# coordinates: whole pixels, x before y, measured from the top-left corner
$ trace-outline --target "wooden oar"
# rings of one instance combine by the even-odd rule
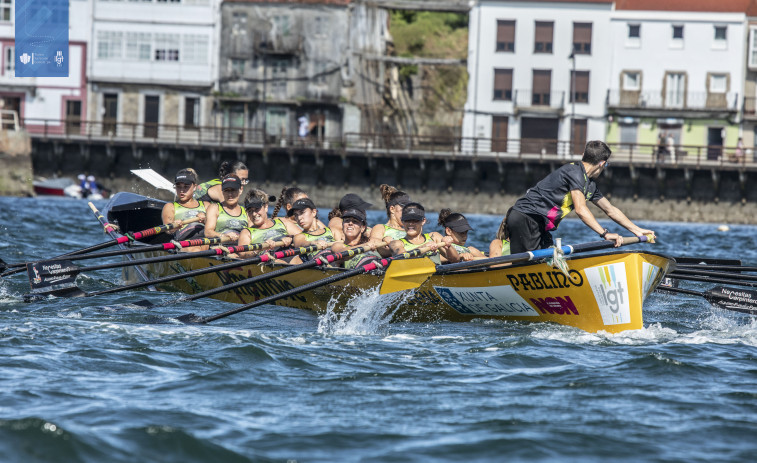
[[[403,260],[394,262],[388,268],[381,286],[380,294],[384,294],[417,288],[433,274],[445,274],[464,269],[487,267],[500,264],[525,262],[552,257],[554,253],[553,247],[534,251],[452,264],[436,265],[427,258],[410,260]],[[610,240],[603,240],[560,247],[564,255],[610,248],[615,247],[615,242]],[[623,245],[627,245],[650,241],[649,236],[635,237],[623,237]]]
[[[340,252],[316,257],[314,260],[305,262],[301,264],[293,265],[277,270],[265,273],[222,286],[188,296],[179,300],[182,301],[191,301],[235,289],[240,287],[254,284],[284,275],[294,273],[304,269],[311,268],[322,265],[326,265],[356,256],[372,250],[367,247],[356,247]],[[387,246],[387,243],[382,243],[376,248]]]
[[[208,317],[199,317],[192,313],[186,314],[176,318],[181,322],[189,324],[203,324],[216,320],[282,299],[290,297],[299,293],[307,291],[324,286],[389,265],[389,262],[423,255],[432,248],[424,246],[414,250],[364,265],[348,271],[342,272],[320,280],[313,282],[276,294],[219,314]]]
[[[81,294],[81,296],[89,297],[120,292],[132,289],[139,289],[145,287],[193,277],[211,273],[215,273],[231,269],[240,268],[261,263],[266,263],[276,259],[283,259],[320,250],[317,244],[305,247],[293,248],[282,251],[275,252],[272,256],[265,254],[248,259],[240,260],[199,269],[146,281],[120,286],[94,292]]]
[[[196,222],[200,220],[196,217],[182,222],[178,225],[169,224],[151,228],[122,236],[106,242],[101,243],[82,249],[57,256],[48,260],[53,260],[65,257],[77,256],[74,260],[85,259],[99,257],[106,257],[123,254],[141,252],[136,250],[125,250],[115,251],[111,254],[106,253],[94,254],[95,257],[84,257],[81,255],[93,255],[88,253],[109,247],[126,243],[130,241],[138,241],[161,233],[179,228],[187,224]],[[7,276],[23,272],[31,262],[8,264],[0,260],[0,271],[7,269],[14,269],[0,273],[0,277]],[[113,228],[109,223],[105,222],[106,227]],[[90,207],[94,207],[90,202]]]
[[[249,245],[225,247],[196,252],[177,253],[163,256],[110,263],[95,266],[79,267],[72,264],[69,260],[47,261],[30,264],[28,273],[32,294],[39,295],[53,295],[70,296],[69,292],[78,274],[85,272],[166,262],[190,259],[195,257],[218,256],[234,253],[256,251],[270,248],[267,243]],[[193,240],[186,242],[190,246],[196,246],[215,239],[214,238]],[[283,246],[284,242],[277,242],[272,246],[276,247]]]
[[[704,292],[659,285],[655,290],[676,293],[698,296],[702,297],[708,301],[721,308],[753,315],[757,315],[757,291],[742,289],[722,287],[716,287]]]

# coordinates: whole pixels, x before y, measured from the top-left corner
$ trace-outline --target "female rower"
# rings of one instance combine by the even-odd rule
[[[192,169],[181,169],[175,176],[175,181],[174,185],[176,193],[176,199],[174,202],[165,204],[162,210],[162,218],[163,224],[169,224],[173,223],[176,227],[184,221],[197,217],[199,218],[199,222],[187,224],[174,232],[175,239],[179,241],[203,237],[206,214],[205,205],[192,197],[196,187],[197,176]],[[204,247],[194,247],[185,249],[189,251],[199,251]]]
[[[489,250],[489,257],[495,257],[509,255],[510,253],[510,246],[509,233],[507,227],[507,215],[503,219],[500,225],[494,240],[490,243]],[[510,211],[508,209],[508,216]]]
[[[410,202],[403,209],[401,219],[405,233],[405,237],[390,242],[389,246],[393,254],[398,254],[418,248],[432,243],[441,246],[452,241],[452,237],[443,237],[437,232],[423,234],[423,226],[426,222],[424,207],[420,203]],[[459,259],[456,251],[448,247],[444,247],[427,256],[435,263],[438,264],[453,259]],[[443,253],[442,257],[439,253]]]
[[[246,165],[239,161],[234,162],[228,161],[223,161],[219,168],[219,177],[203,183],[199,184],[194,194],[194,198],[206,203],[217,202],[224,202],[224,197],[222,192],[221,179],[231,174],[236,175],[240,180],[243,187],[249,183],[249,171]]]
[[[284,187],[281,192],[273,211],[272,217],[277,217],[280,210],[284,206],[286,215],[286,216],[281,219],[286,222],[288,221],[295,225],[298,225],[297,221],[293,218],[292,204],[299,199],[308,198],[307,192],[297,187]],[[319,228],[326,228],[325,224],[318,219],[318,224]]]
[[[366,264],[373,260],[382,258],[376,250],[376,243],[369,238],[365,233],[367,227],[366,214],[362,209],[354,208],[347,208],[341,212],[342,232],[344,239],[344,243],[336,243],[330,248],[334,252],[341,252],[356,246],[364,246],[371,250],[355,256],[342,262],[345,268],[352,269]]]
[[[328,226],[332,231],[336,240],[344,240],[344,237],[342,233],[342,217],[345,210],[352,209],[362,210],[365,216],[365,211],[373,205],[365,201],[359,196],[353,193],[349,193],[342,197],[338,205],[329,213],[328,218],[329,219]],[[366,231],[366,238],[370,238],[370,231]]]
[[[249,226],[249,220],[246,211],[239,205],[239,201],[242,191],[242,184],[240,178],[234,174],[230,174],[223,178],[221,185],[224,199],[221,203],[211,203],[207,208],[207,215],[205,225],[205,236],[209,238],[225,235],[229,237],[228,241],[237,241],[240,233],[245,227]]]
[[[450,262],[469,261],[478,258],[482,258],[487,257],[480,251],[472,246],[466,246],[468,231],[473,230],[464,215],[458,213],[454,213],[449,209],[446,208],[441,210],[438,219],[438,225],[443,226],[445,230],[445,235],[452,238],[451,246],[456,252],[458,256],[458,260],[454,260],[450,259]]]
[[[382,184],[379,188],[384,201],[388,220],[385,224],[377,224],[372,228],[370,238],[376,242],[388,242],[400,239],[405,236],[405,232],[401,218],[403,209],[405,205],[411,202],[409,195],[406,193],[386,184]],[[387,257],[390,255],[390,250],[381,250],[382,256]]]
[[[302,230],[302,232],[294,236],[294,247],[304,247],[318,242],[323,247],[327,247],[333,244],[334,238],[332,231],[327,227],[319,227],[317,216],[318,212],[314,203],[308,198],[303,198],[295,201],[292,205],[293,216]],[[317,251],[292,259],[291,263],[296,264],[313,259],[318,252]]]
[[[269,197],[264,191],[257,189],[252,189],[247,195],[244,206],[249,218],[250,226],[243,229],[239,235],[238,245],[243,245],[263,243],[268,242],[270,251],[275,241],[284,241],[286,246],[290,246],[293,241],[292,236],[300,233],[300,228],[289,222],[285,222],[280,218],[276,218],[272,219],[268,217]],[[260,253],[258,252],[249,252],[245,253],[240,253],[240,257],[252,257]]]

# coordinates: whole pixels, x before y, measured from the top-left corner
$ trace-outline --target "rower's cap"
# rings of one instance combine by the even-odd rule
[[[178,171],[175,177],[175,184],[181,183],[188,184],[197,184],[197,179],[194,173],[187,169],[183,169]]]
[[[444,226],[449,228],[456,232],[461,233],[467,231],[473,230],[469,223],[463,214],[456,213],[450,215],[448,219],[445,221]]]
[[[342,198],[339,203],[339,210],[344,211],[351,209],[359,209],[364,211],[370,208],[372,204],[365,201],[359,196],[356,194],[349,193]]]
[[[240,179],[236,176],[231,176],[231,175],[224,178],[222,182],[222,190],[237,190],[242,188],[242,184]]]
[[[267,205],[267,203],[263,201],[259,198],[258,197],[254,197],[245,202],[244,207],[246,210],[251,211],[256,211],[260,209],[265,205]]]
[[[361,209],[352,208],[342,211],[342,219],[350,218],[354,218],[360,221],[365,225],[367,224],[366,213]]]
[[[420,203],[410,202],[404,206],[401,219],[403,221],[410,220],[421,221],[425,219],[425,209]]]
[[[409,196],[405,194],[403,194],[391,199],[388,203],[389,206],[399,205],[403,207],[404,209],[404,207],[412,202]]]
[[[317,209],[313,201],[309,198],[302,198],[292,203],[292,211],[298,210],[311,209]]]

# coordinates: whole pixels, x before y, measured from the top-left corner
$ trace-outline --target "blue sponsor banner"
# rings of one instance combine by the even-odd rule
[[[69,73],[69,0],[15,0],[15,73],[16,77],[67,77]]]

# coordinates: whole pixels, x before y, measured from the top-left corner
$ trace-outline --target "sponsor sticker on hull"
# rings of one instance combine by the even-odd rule
[[[626,285],[626,271],[624,263],[617,263],[587,268],[584,271],[599,308],[604,324],[609,325],[625,324],[631,322],[629,297]]]
[[[467,287],[463,288],[449,287],[434,287],[437,294],[450,306],[461,314],[480,315],[521,316],[531,316],[535,317],[539,315],[510,285],[491,287]]]
[[[642,289],[643,287],[642,296],[644,300],[649,294],[657,285],[660,274],[660,268],[646,262],[642,262]]]

